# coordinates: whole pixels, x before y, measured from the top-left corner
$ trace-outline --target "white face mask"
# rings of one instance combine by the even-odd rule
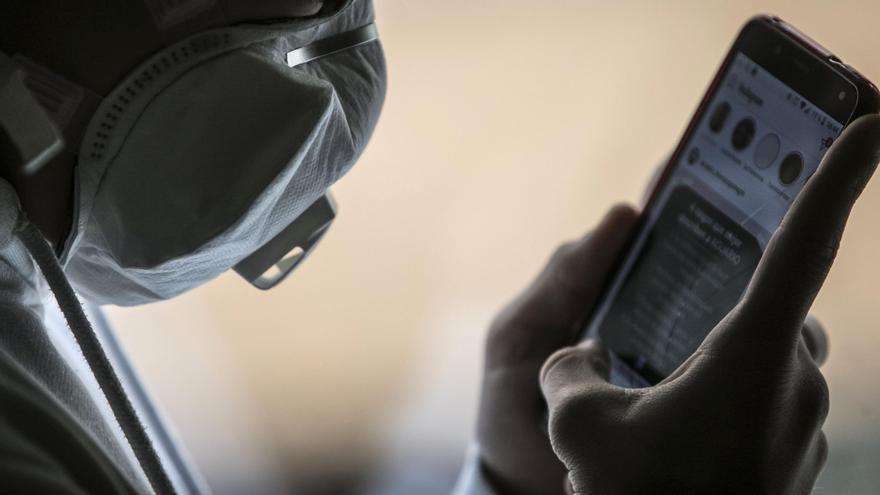
[[[280,280],[257,277],[295,245],[313,243],[319,235],[300,240],[291,230],[292,222],[311,223],[314,215],[332,218],[331,204],[322,200],[328,188],[350,168],[365,147],[378,117],[385,91],[384,59],[372,26],[373,14],[370,2],[353,2],[325,22],[302,21],[284,25],[245,25],[202,32],[158,53],[132,73],[105,98],[86,130],[77,162],[77,208],[73,228],[60,258],[71,283],[84,298],[100,304],[132,305],[169,298],[202,284],[234,266],[257,286],[265,288]],[[296,261],[288,259],[276,263],[283,276]],[[314,231],[320,234],[326,226],[318,224]]]

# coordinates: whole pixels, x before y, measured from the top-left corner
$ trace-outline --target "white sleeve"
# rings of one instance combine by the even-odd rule
[[[451,495],[499,495],[492,487],[486,478],[481,466],[479,452],[479,448],[477,444],[472,444],[469,448],[460,475]]]
[[[21,213],[17,196],[11,185],[0,177],[0,486],[1,493],[148,493],[140,467],[129,460],[125,438],[116,434],[117,425],[103,415],[100,408],[84,385],[83,375],[66,361],[53,339],[56,329],[67,329],[63,324],[55,329],[46,326],[47,308],[55,302],[47,303],[48,289],[33,260],[17,233]],[[88,477],[79,476],[87,471]]]

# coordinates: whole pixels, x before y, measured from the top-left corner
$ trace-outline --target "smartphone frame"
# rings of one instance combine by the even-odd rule
[[[880,110],[880,93],[874,84],[814,41],[777,17],[766,15],[752,17],[741,30],[713,78],[682,136],[655,183],[643,207],[643,212],[652,208],[684,152],[684,147],[695,130],[736,54],[742,49],[754,61],[802,95],[814,105],[844,124],[844,128],[857,117]],[[810,76],[836,76],[848,84],[849,90],[854,90],[855,104],[848,118],[838,118],[840,111],[827,105],[828,96],[824,96],[821,86],[807,84],[790,75],[795,71],[802,72],[805,66]],[[760,48],[756,51],[752,47],[772,47],[783,43],[788,49],[799,48],[785,65],[765,65],[769,59]],[[644,222],[643,217],[636,231],[640,231]],[[792,52],[779,54],[780,58]],[[818,74],[824,68],[824,73]]]
[[[611,274],[604,284],[603,295],[580,327],[580,339],[584,338],[597,309],[607,303],[608,293],[641,233],[647,225],[648,217],[645,213],[656,207],[660,196],[685,151],[685,147],[696,130],[736,54],[742,52],[813,104],[843,124],[843,129],[859,116],[880,111],[880,93],[874,84],[820,45],[776,16],[759,15],[750,19],[739,32],[713,78],[676,147],[656,179],[642,206],[642,214]],[[842,100],[837,97],[840,91],[848,92]]]

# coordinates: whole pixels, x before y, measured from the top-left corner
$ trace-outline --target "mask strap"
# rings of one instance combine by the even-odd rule
[[[51,117],[57,127],[63,131],[68,127],[86,97],[86,90],[34,61],[17,53],[13,58],[17,66],[23,71],[25,84],[37,100]],[[95,99],[100,99],[96,94],[88,95]]]
[[[336,204],[331,193],[329,191],[308,208],[287,227],[260,248],[234,266],[235,271],[254,286],[262,290],[267,290],[275,286],[294,271],[314,249],[332,224],[336,214]]]
[[[57,127],[42,106],[27,87],[22,72],[18,69],[12,60],[0,51],[0,135],[0,158],[8,169],[0,171],[3,174],[34,173],[60,152],[63,147],[63,140]]]
[[[54,295],[57,302],[73,335],[109,404],[114,415],[155,493],[162,495],[175,493],[175,489],[163,466],[156,450],[143,424],[128,397],[83,309],[81,304],[65,276],[51,247],[36,227],[28,221],[22,212],[16,227],[19,237],[36,262]]]

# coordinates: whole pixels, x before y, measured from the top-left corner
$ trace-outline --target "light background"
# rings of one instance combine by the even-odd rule
[[[753,13],[774,12],[799,27],[874,80],[880,80],[879,3],[847,1],[634,2],[489,0],[382,0],[376,8],[390,75],[387,105],[373,140],[359,164],[335,189],[341,215],[321,246],[295,276],[270,293],[257,292],[232,273],[173,301],[132,309],[109,308],[109,314],[136,364],[216,493],[447,493],[473,429],[483,334],[494,313],[529,281],[558,243],[583,233],[617,200],[636,202],[656,163],[675,143],[739,26]],[[829,466],[815,493],[871,494],[880,483],[880,396],[878,392],[880,335],[875,331],[880,263],[876,256],[880,186],[875,180],[855,210],[838,261],[814,309],[830,330],[832,352],[825,370],[832,393],[832,411],[826,428],[832,445]]]

